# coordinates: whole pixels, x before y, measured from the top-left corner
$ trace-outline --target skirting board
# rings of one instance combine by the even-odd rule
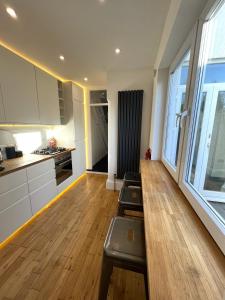
[[[114,190],[114,180],[108,178],[106,182],[106,188],[110,190]],[[123,180],[117,179],[116,178],[115,185],[115,189],[119,191],[122,187],[123,183]]]

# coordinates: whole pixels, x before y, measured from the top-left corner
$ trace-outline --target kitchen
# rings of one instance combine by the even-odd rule
[[[204,32],[202,21],[209,14],[217,16],[216,12],[222,10],[224,0],[210,0],[206,5],[205,0],[164,0],[118,1],[100,0],[88,1],[78,0],[65,2],[60,1],[0,0],[0,299],[62,299],[137,300],[152,299],[223,299],[225,292],[225,232],[222,218],[208,203],[224,204],[223,191],[219,190],[224,181],[223,159],[225,154],[218,148],[212,171],[205,165],[209,182],[215,191],[204,191],[206,195],[214,196],[213,200],[198,199],[198,194],[193,201],[184,184],[189,180],[186,161],[191,147],[188,139],[191,130],[189,124],[197,110],[194,104],[196,100],[198,57],[200,53],[200,41]],[[213,82],[218,76],[208,76],[203,95],[208,92],[204,99],[211,99],[214,89],[221,95],[222,82]],[[216,130],[221,134],[223,125],[223,100],[222,95],[218,101],[218,108],[212,104],[214,111],[210,119],[218,118]],[[195,126],[201,139],[198,155],[202,161],[206,156],[204,135],[200,134],[201,126]],[[224,65],[222,59],[223,49],[219,48],[212,63]],[[192,180],[196,171],[195,186],[200,187],[198,164],[191,170]],[[168,156],[174,157],[175,167],[169,162]],[[213,27],[211,38],[219,27]],[[217,143],[215,147],[223,147],[223,143]],[[211,150],[210,161],[214,162]],[[212,39],[211,45],[219,39]],[[207,113],[203,124],[207,123]],[[208,72],[216,70],[211,67]]]

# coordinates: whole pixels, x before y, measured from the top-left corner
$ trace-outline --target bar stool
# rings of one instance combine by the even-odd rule
[[[125,186],[137,186],[141,187],[141,175],[140,173],[130,172],[126,172],[124,176],[124,182]]]
[[[144,224],[142,220],[140,220],[122,217],[114,217],[111,222],[104,245],[102,267],[99,290],[99,295],[98,300],[106,300],[107,298],[108,288],[111,275],[114,267],[116,267],[144,274],[145,286],[146,297],[148,300],[148,286],[147,273],[146,254],[145,247],[144,228]]]
[[[120,192],[118,200],[118,210],[117,214],[120,216],[124,216],[126,210],[136,211],[143,212],[143,208],[142,191],[141,189],[138,189],[134,187],[131,187],[123,186]]]

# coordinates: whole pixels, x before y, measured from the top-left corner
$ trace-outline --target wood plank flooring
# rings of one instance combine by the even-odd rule
[[[142,186],[143,194],[145,228],[147,255],[148,267],[149,273],[150,299],[175,300],[191,299],[198,300],[225,300],[225,258],[224,256],[202,223],[177,185],[161,162],[151,161],[141,161]]]
[[[0,251],[0,300],[19,299],[33,300],[40,299],[60,300],[69,299],[97,299],[103,244],[110,220],[116,212],[118,192],[105,190],[106,176],[89,174],[66,193],[55,203],[24,229]],[[112,276],[109,291],[108,299],[121,300],[140,300],[145,299],[144,290],[144,283],[142,275],[127,271],[115,269]]]

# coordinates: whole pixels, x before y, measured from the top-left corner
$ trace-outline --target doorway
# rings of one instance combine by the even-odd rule
[[[96,90],[94,91],[90,91],[90,112],[91,134],[91,146],[92,164],[92,168],[88,171],[103,173],[108,173],[108,111],[107,90]]]

